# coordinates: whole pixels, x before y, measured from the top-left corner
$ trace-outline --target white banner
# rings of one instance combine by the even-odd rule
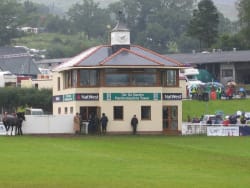
[[[0,135],[6,135],[6,130],[4,125],[0,122]]]
[[[199,124],[201,123],[183,123],[182,126],[182,135],[189,135],[202,134],[206,134],[206,126],[204,125]]]
[[[207,129],[207,136],[239,136],[239,127],[228,127],[222,126],[216,127],[212,126],[208,126]]]

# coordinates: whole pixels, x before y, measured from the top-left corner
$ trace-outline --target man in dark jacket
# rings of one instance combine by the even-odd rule
[[[133,129],[133,134],[135,135],[137,131],[138,120],[136,116],[137,115],[134,115],[131,120],[131,125]]]
[[[102,128],[102,133],[105,134],[106,134],[106,132],[108,120],[107,115],[106,117],[105,113],[102,113],[102,117],[101,117],[100,121]]]

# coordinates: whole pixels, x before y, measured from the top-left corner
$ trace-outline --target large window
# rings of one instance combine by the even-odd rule
[[[232,77],[233,75],[233,70],[231,69],[225,69],[223,70],[222,71],[222,77]]]
[[[96,70],[80,70],[80,87],[89,86],[95,86],[99,85],[99,72]]]
[[[105,72],[105,85],[110,86],[156,86],[157,75],[155,69],[106,69]]]
[[[141,119],[144,120],[151,120],[151,106],[142,106],[141,109]]]
[[[65,71],[64,76],[64,88],[71,88],[72,86],[72,71]]]
[[[77,87],[77,70],[71,70],[69,71],[65,71],[64,74],[64,88],[70,88]]]
[[[108,86],[125,86],[129,85],[129,74],[127,73],[122,73],[118,74],[113,73],[109,74],[106,74],[105,83]]]
[[[178,81],[178,70],[167,70],[163,72],[162,75],[162,82],[163,86],[167,87],[171,87],[176,86],[179,84]]]
[[[77,76],[78,72],[77,70],[73,70],[72,75],[72,87],[76,88],[77,86],[77,78],[78,74]]]
[[[114,106],[113,110],[113,114],[114,120],[123,120],[123,106]]]
[[[148,73],[133,73],[132,76],[132,85],[141,86],[139,85],[144,86],[152,86],[156,85],[156,74]]]

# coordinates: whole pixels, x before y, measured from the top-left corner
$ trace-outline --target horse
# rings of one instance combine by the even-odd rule
[[[25,119],[25,116],[23,112],[17,112],[16,115],[6,115],[3,119],[3,123],[5,127],[7,132],[8,132],[11,127],[11,136],[12,134],[12,133],[14,129],[15,126],[15,132],[17,135],[21,135],[23,134],[22,131],[22,124]]]

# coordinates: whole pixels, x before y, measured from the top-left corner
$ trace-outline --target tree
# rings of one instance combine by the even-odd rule
[[[84,32],[87,36],[89,38],[100,37],[104,37],[105,32],[103,31],[107,30],[107,26],[110,22],[109,15],[107,11],[103,9],[99,8],[99,4],[94,2],[93,0],[82,0],[82,4],[76,3],[78,4],[73,5],[73,7],[69,9],[68,14],[70,20],[77,31],[78,32]]]
[[[132,34],[131,39],[132,42],[146,47],[156,51],[160,53],[165,53],[173,49],[173,47],[177,44],[176,42],[180,36],[186,29],[188,23],[191,17],[192,10],[193,8],[194,0],[153,0],[136,0],[138,1],[130,0],[122,0],[119,2],[114,3],[109,6],[109,10],[116,14],[120,9],[124,12],[127,24]]]
[[[225,34],[234,34],[238,32],[237,21],[233,22],[228,19],[229,18],[223,17],[225,16],[221,13],[219,13],[219,20],[218,31],[218,35]]]
[[[47,19],[51,17],[50,11],[49,7],[46,6],[42,4],[34,3],[29,0],[25,0],[22,5],[19,18],[18,17],[19,22],[19,26],[30,27],[46,28]]]
[[[239,0],[237,8],[238,8],[239,14],[239,18],[242,30],[241,29],[241,33],[245,36],[246,43],[248,43],[248,49],[250,46],[250,38],[249,34],[250,30],[250,0]]]
[[[44,89],[40,90],[33,88],[0,88],[0,105],[3,111],[14,112],[19,108],[29,107],[38,108],[43,108],[45,112],[51,113],[52,111],[52,90],[50,89]]]
[[[17,34],[17,29],[16,31],[17,24],[16,20],[18,17],[18,9],[20,6],[21,5],[17,3],[16,0],[1,0],[0,3],[0,46],[2,46],[10,44],[11,38],[14,38]]]
[[[49,15],[46,20],[45,25],[47,33],[48,32],[55,33],[70,34],[74,31],[73,30],[69,21],[64,17],[65,18],[60,18],[59,16]]]
[[[205,48],[210,48],[212,44],[216,41],[216,39],[218,36],[219,14],[217,9],[211,0],[203,0],[198,3],[198,9],[193,10],[193,15],[188,28],[188,35],[198,39],[200,42],[200,51],[202,47],[204,45]]]

